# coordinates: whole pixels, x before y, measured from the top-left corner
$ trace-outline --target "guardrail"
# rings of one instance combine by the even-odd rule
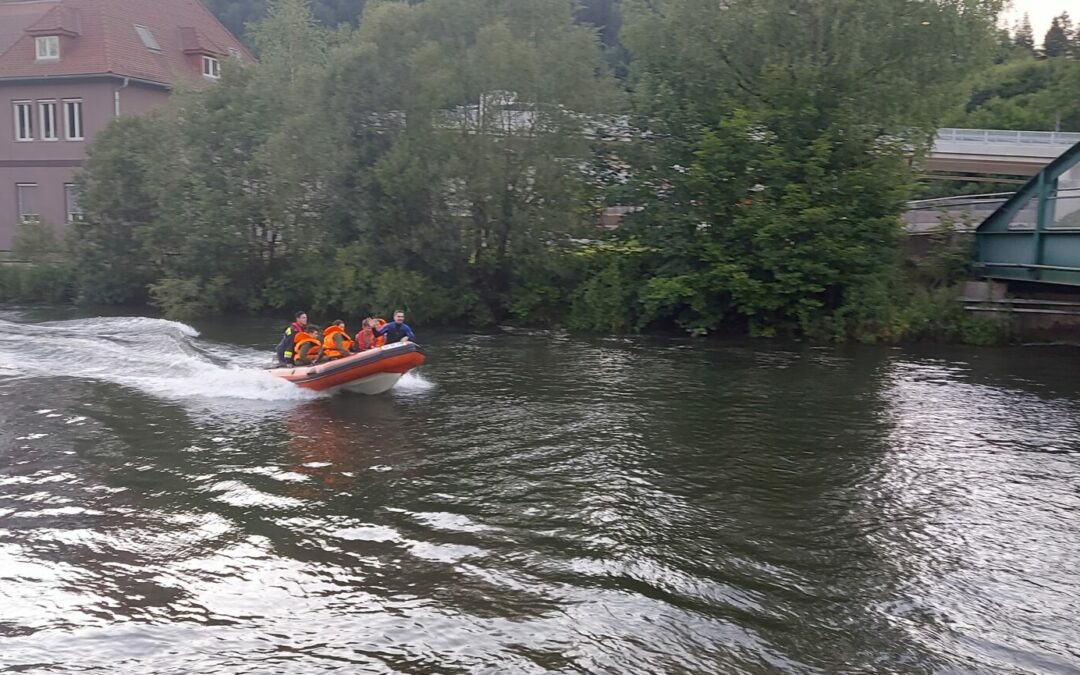
[[[954,128],[942,128],[937,131],[936,140],[996,144],[1057,146],[1070,147],[1080,142],[1080,133],[1072,132],[1055,132],[1021,131]]]
[[[1011,197],[1016,192],[1000,192],[998,193],[988,193],[972,195],[966,195],[920,200],[912,200],[907,203],[908,211],[915,210],[933,209],[982,204],[990,202],[999,203]]]
[[[905,216],[905,227],[908,233],[914,235],[924,235],[937,232],[944,222],[948,222],[956,232],[971,232],[984,220],[994,212],[1015,193],[1005,192],[910,201]]]

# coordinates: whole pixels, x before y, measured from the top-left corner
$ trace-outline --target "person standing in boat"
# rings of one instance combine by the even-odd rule
[[[295,314],[295,321],[286,328],[283,335],[276,348],[276,354],[279,366],[284,367],[288,367],[292,366],[294,357],[293,348],[295,337],[298,333],[302,332],[307,324],[308,318],[305,311],[300,311]]]
[[[415,336],[411,328],[404,322],[405,316],[403,310],[398,309],[394,313],[394,320],[379,328],[374,332],[378,336],[385,336],[386,344],[392,344],[401,341],[415,341]]]

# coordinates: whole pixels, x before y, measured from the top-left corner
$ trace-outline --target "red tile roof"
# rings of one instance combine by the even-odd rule
[[[80,32],[80,18],[77,10],[63,5],[58,5],[48,11],[37,21],[26,29],[26,33],[33,35],[63,34],[76,37]]]
[[[180,27],[181,45],[182,51],[187,54],[195,53],[210,54],[218,54],[223,55],[227,53],[225,49],[216,44],[201,33],[196,28],[189,26]]]
[[[41,3],[19,3],[0,3],[0,54],[5,52],[16,41],[25,35],[24,30],[42,17]]]
[[[100,74],[111,74],[170,85],[181,79],[199,79],[202,65],[188,55],[195,53],[226,56],[232,48],[248,59],[253,58],[236,38],[229,33],[199,0],[32,0],[21,2],[0,2],[0,79]],[[78,34],[74,37],[62,37],[60,59],[56,61],[37,61],[34,40],[43,27],[56,30],[57,34]],[[158,52],[148,48],[135,30],[136,24],[148,28],[161,48]]]

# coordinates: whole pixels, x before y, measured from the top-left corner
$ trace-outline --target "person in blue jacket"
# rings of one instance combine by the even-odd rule
[[[375,331],[377,336],[385,336],[385,340],[386,344],[392,344],[401,341],[415,341],[415,336],[412,330],[404,321],[405,316],[403,310],[396,310],[393,316],[394,320]]]
[[[305,311],[300,311],[295,314],[295,321],[286,328],[282,337],[276,348],[276,356],[280,367],[292,367],[294,363],[293,347],[296,334],[303,331],[309,320]]]

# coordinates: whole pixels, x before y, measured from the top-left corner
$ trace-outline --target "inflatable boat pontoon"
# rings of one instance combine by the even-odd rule
[[[425,359],[422,348],[413,342],[399,342],[367,350],[347,357],[310,366],[299,366],[292,368],[278,368],[267,370],[270,374],[287,380],[303,388],[318,391],[346,390],[366,394],[379,394],[391,389],[405,373],[423,363]]]

